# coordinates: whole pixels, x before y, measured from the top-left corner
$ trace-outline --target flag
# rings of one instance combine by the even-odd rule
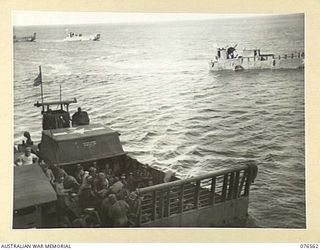
[[[42,84],[42,80],[41,73],[39,73],[39,75],[34,79],[34,83],[33,86],[38,86]]]

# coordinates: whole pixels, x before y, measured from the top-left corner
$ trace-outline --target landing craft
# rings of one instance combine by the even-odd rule
[[[98,172],[106,173],[110,183],[121,178],[126,184],[120,193],[111,188],[103,190],[105,194],[115,193],[118,200],[124,200],[129,204],[126,227],[245,227],[248,223],[248,216],[249,194],[250,188],[257,174],[257,166],[252,163],[241,163],[237,166],[185,179],[178,179],[171,170],[167,173],[145,164],[141,163],[123,150],[119,137],[119,133],[101,124],[90,124],[90,120],[86,112],[78,116],[79,121],[70,121],[76,116],[70,116],[69,105],[77,102],[77,99],[51,102],[37,102],[34,106],[42,108],[42,137],[40,142],[32,147],[33,152],[39,157],[40,161],[30,165],[14,166],[14,205],[13,228],[87,227],[118,227],[111,223],[114,217],[108,219],[99,205],[106,196],[95,196],[94,202],[87,200],[81,200],[81,193],[70,192],[63,198],[65,211],[57,210],[62,201],[58,194],[42,170],[43,165],[49,166],[56,177],[62,169],[69,175],[74,175],[80,163],[86,172],[93,166],[97,166]],[[20,144],[15,152],[15,158],[21,155],[26,145]]]
[[[239,52],[236,50],[237,45],[233,46],[234,47],[228,46],[224,48],[218,48],[214,59],[209,62],[209,70],[214,71],[231,70],[238,71],[256,69],[295,69],[304,68],[304,53],[296,52],[289,54],[282,55],[268,54],[262,54],[259,49],[243,49],[243,51]]]
[[[89,40],[94,41],[99,41],[101,36],[99,35],[101,34],[97,34],[85,36],[84,35],[71,32],[68,32],[65,38],[64,37],[64,41],[91,41]]]
[[[17,37],[15,34],[13,37],[13,42],[34,42],[36,39],[36,32],[34,32],[32,36],[21,37]]]

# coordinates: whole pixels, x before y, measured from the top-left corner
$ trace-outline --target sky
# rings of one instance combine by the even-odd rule
[[[73,24],[86,24],[109,23],[144,22],[178,21],[187,20],[217,19],[226,18],[232,18],[256,16],[260,14],[211,14],[177,13],[117,13],[95,12],[64,12],[42,11],[14,11],[12,14],[12,21],[14,26],[46,25]]]

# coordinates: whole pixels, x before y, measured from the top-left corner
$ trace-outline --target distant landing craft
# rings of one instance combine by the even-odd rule
[[[100,34],[97,34],[89,36],[84,36],[81,34],[77,34],[72,32],[68,32],[64,40],[65,41],[91,41],[89,40],[94,41],[99,41],[100,39]]]
[[[13,37],[13,42],[34,42],[36,39],[36,32],[34,32],[32,36],[21,37],[17,37],[15,34]]]
[[[231,47],[227,46],[224,48],[217,48],[217,53],[214,59],[209,62],[209,70],[212,71],[230,70],[239,71],[250,69],[293,69],[304,68],[304,52],[297,52],[289,54],[286,54],[282,56],[273,54],[261,54],[259,49],[243,49],[242,53],[239,55],[236,49],[237,45]]]

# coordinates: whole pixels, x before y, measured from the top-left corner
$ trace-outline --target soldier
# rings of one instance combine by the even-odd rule
[[[79,195],[79,204],[82,209],[89,207],[94,207],[95,205],[95,199],[94,194],[92,189],[93,177],[89,175],[85,175],[82,185],[80,186]]]
[[[136,182],[132,172],[130,172],[128,177],[127,180],[127,187],[129,191],[134,191],[136,188]]]
[[[74,177],[70,175],[66,174],[64,178],[64,180],[63,184],[65,189],[71,189],[73,193],[78,193],[80,185],[75,178],[76,177]]]
[[[102,225],[105,226],[111,226],[111,220],[108,214],[109,212],[109,210],[112,204],[111,201],[114,198],[110,198],[111,196],[115,196],[111,194],[108,197],[104,198],[102,202],[101,203],[101,210],[100,208],[101,213],[101,217]]]
[[[117,200],[116,196],[114,194],[110,194],[109,197],[111,205],[109,209],[108,210],[108,216],[111,220],[111,226],[114,227],[124,227],[128,225],[128,222],[127,213],[129,209],[129,205],[123,200]]]
[[[58,216],[60,219],[61,221],[63,217],[66,210],[66,199],[68,199],[68,195],[71,190],[69,189],[65,189],[63,184],[64,178],[64,176],[63,175],[59,175],[55,183],[54,182],[54,187],[57,194],[58,208],[57,207]]]
[[[88,125],[90,121],[88,116],[87,112],[81,110],[81,107],[78,107],[78,111],[74,114],[73,113],[72,120],[72,124],[73,128],[75,126],[84,125]]]
[[[76,167],[77,168],[75,172],[74,176],[77,181],[77,182],[81,184],[83,180],[84,172],[83,167],[79,164],[77,164]]]
[[[25,132],[24,133],[24,137],[26,137],[26,141],[23,141],[23,145],[28,146],[32,146],[33,145],[33,141],[32,141],[30,133],[27,131]]]
[[[128,216],[129,223],[132,225],[135,225],[140,212],[141,206],[141,200],[139,196],[138,196],[136,192],[131,192],[128,198],[128,203],[129,207]]]
[[[26,165],[30,165],[34,163],[39,159],[35,154],[31,153],[31,148],[26,146],[24,154],[19,156],[15,162],[16,165],[19,166]]]
[[[93,166],[94,167],[90,167],[89,170],[89,175],[93,177],[93,178],[97,178],[96,177],[97,168]]]
[[[43,171],[49,180],[52,185],[54,184],[55,180],[55,178],[51,169],[49,169],[48,165],[44,163],[42,163],[41,166]]]
[[[93,190],[96,195],[96,197],[101,198],[102,198],[106,195],[108,186],[108,182],[104,173],[103,172],[99,172],[101,173],[98,173],[97,178],[94,180],[93,185]]]
[[[109,193],[116,194],[117,194],[123,189],[124,185],[118,177],[115,177],[115,182],[109,189]]]

